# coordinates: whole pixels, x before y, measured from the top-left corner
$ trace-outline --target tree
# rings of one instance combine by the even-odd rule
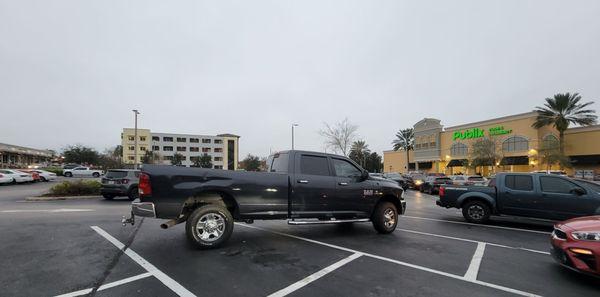
[[[159,162],[161,158],[160,154],[156,152],[152,151],[146,150],[144,154],[141,159],[141,162],[144,164],[155,164]]]
[[[381,172],[383,168],[383,166],[382,157],[375,152],[371,152],[373,153],[367,154],[365,161],[364,169],[370,172]]]
[[[240,168],[243,169],[247,171],[260,171],[262,164],[261,159],[257,156],[253,156],[255,155],[248,154],[240,163]]]
[[[552,165],[557,164],[562,168],[571,167],[571,164],[569,158],[560,152],[559,146],[560,145],[552,142],[543,142],[539,150],[540,162],[546,165],[546,170],[551,170]]]
[[[408,129],[403,129],[396,133],[396,138],[392,142],[393,146],[393,150],[397,151],[401,149],[406,151],[407,172],[409,168],[409,151],[414,149],[414,128],[406,128]]]
[[[356,141],[352,144],[350,152],[349,157],[364,168],[365,168],[366,160],[370,153],[370,148],[369,150],[368,146],[365,141],[361,140],[357,141]]]
[[[344,154],[342,155],[347,156],[352,142],[353,142],[356,137],[357,126],[349,122],[349,121],[346,117],[344,120],[333,125],[329,125],[328,123],[324,122],[324,128],[318,133],[325,138],[325,146],[330,149],[337,153]]]
[[[80,145],[72,145],[65,148],[62,155],[66,158],[63,160],[67,163],[88,164],[98,164],[99,159],[100,155],[97,151],[91,148]]]
[[[116,145],[112,151],[111,150],[111,155],[114,157],[118,158],[122,158],[123,154],[123,149],[122,145]]]
[[[482,138],[472,143],[470,160],[471,159],[469,166],[475,169],[481,166],[481,170],[485,166],[494,166],[496,162],[499,157],[496,151],[496,144],[494,140],[490,138]],[[479,173],[483,174],[482,170]]]
[[[183,155],[179,153],[175,153],[173,156],[172,161],[171,159],[171,164],[177,166],[181,166],[183,161],[184,157]]]
[[[559,153],[564,156],[564,132],[568,129],[571,124],[585,126],[594,125],[597,121],[597,117],[594,110],[586,108],[595,102],[580,103],[582,97],[577,93],[572,94],[568,93],[562,94],[555,94],[553,98],[547,98],[543,108],[538,106],[535,110],[538,114],[536,120],[531,126],[538,129],[551,124],[559,133]]]
[[[212,157],[209,155],[205,153],[203,155],[195,158],[193,167],[209,168],[213,168]]]

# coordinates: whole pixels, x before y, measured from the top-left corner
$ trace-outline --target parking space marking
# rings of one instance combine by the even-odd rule
[[[464,278],[472,281],[476,280],[484,253],[486,244],[481,242],[478,242],[476,250],[473,256],[467,271],[464,276]]]
[[[510,249],[521,250],[541,254],[550,255],[550,253],[548,252],[531,249],[526,248],[522,247],[515,247],[504,245],[493,243],[474,240],[456,237],[449,236],[430,233],[407,229],[397,228],[396,231],[399,231],[411,233],[424,235],[455,240],[467,242],[478,243],[484,243],[488,245],[498,247]]]
[[[465,222],[461,222],[448,220],[421,217],[403,215],[397,217],[402,218],[407,218],[423,220],[442,222],[457,224],[477,226],[480,227],[492,228],[509,230],[527,232],[547,235],[551,234],[550,232],[534,230],[525,229],[509,227],[490,225],[478,224]]]
[[[124,253],[150,273],[160,281],[166,286],[178,295],[186,297],[195,297],[196,295],[191,292],[174,280],[160,270],[131,249],[128,248],[124,250]],[[102,236],[118,248],[122,250],[125,248],[125,245],[109,234],[98,226],[91,226],[91,228]]]
[[[272,294],[268,295],[268,297],[282,297],[287,295],[301,288],[333,271],[354,260],[362,256],[362,253],[353,253],[353,254],[327,267],[322,269],[295,283]]]
[[[85,212],[94,211],[94,209],[69,209],[63,208],[61,209],[23,209],[5,210],[1,210],[0,213],[16,213],[41,212],[54,213],[75,212]]]
[[[99,287],[97,291],[100,291],[114,287],[141,279],[152,276],[151,272],[147,272],[142,274],[141,274],[113,282],[105,284]],[[85,289],[69,293],[56,296],[54,297],[70,297],[81,296],[86,295],[92,292],[93,288],[87,288],[89,289]]]
[[[305,241],[329,247],[354,253],[359,253],[365,256],[400,265],[412,268],[455,279],[488,287],[507,292],[522,296],[541,297],[541,295],[539,295],[515,289],[494,284],[481,281],[468,279],[463,276],[453,274],[429,268],[422,266],[401,261],[360,251],[315,240],[289,234],[249,225],[240,223],[236,223],[237,225],[259,230],[287,237]]]

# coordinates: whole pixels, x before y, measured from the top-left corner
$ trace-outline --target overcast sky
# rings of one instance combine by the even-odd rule
[[[332,123],[346,118],[359,126],[358,134],[377,152],[390,149],[396,130],[410,126],[424,117],[437,117],[447,126],[529,111],[557,92],[580,92],[586,101],[593,100],[595,109],[600,110],[600,1],[479,1],[280,1],[50,1],[0,0],[0,142],[42,148],[60,149],[69,144],[79,143],[101,150],[119,144],[121,128],[133,126],[132,108],[141,110],[139,126],[158,132],[205,134],[233,133],[240,135],[241,156],[250,153],[265,156],[271,151],[290,148],[290,125],[297,122],[296,148],[323,151],[323,140],[318,133],[325,121]]]

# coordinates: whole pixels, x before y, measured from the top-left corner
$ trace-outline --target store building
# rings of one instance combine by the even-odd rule
[[[558,169],[557,165],[551,165],[543,163],[545,148],[558,146],[558,132],[553,127],[549,126],[538,129],[532,127],[537,115],[536,111],[445,128],[438,119],[426,118],[414,124],[415,143],[414,151],[409,151],[408,162],[405,151],[384,151],[384,171],[389,172],[405,172],[414,170],[419,171],[452,174],[474,174],[478,173],[489,175],[498,172],[528,172],[537,170]],[[587,176],[600,174],[600,125],[572,128],[565,131],[565,153],[570,159],[572,167],[566,170],[569,175]],[[494,162],[473,168],[466,164],[472,164],[472,157],[473,143],[484,138],[494,146],[496,158]]]
[[[137,149],[138,164],[142,164],[142,159],[146,152],[150,151],[159,155],[161,164],[170,164],[175,153],[180,153],[183,157],[182,165],[188,167],[193,165],[196,159],[205,154],[211,157],[214,169],[219,169],[236,170],[239,159],[239,136],[231,134],[207,135],[181,134],[152,132],[148,129],[143,129],[137,128],[137,134],[138,138]],[[131,128],[124,128],[121,135],[123,151],[123,162],[127,164],[133,164],[135,161],[135,130]]]
[[[26,168],[29,166],[35,165],[48,164],[54,156],[54,152],[48,150],[44,150],[8,144],[0,143],[0,168]]]

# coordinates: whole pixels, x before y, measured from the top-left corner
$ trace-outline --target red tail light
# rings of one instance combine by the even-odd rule
[[[121,184],[128,184],[129,183],[129,179],[122,179],[121,182]]]
[[[149,174],[144,173],[140,173],[139,178],[138,190],[140,196],[149,196],[153,193],[152,192]]]
[[[439,196],[441,197],[445,195],[445,186],[444,188],[443,186],[439,188]]]

